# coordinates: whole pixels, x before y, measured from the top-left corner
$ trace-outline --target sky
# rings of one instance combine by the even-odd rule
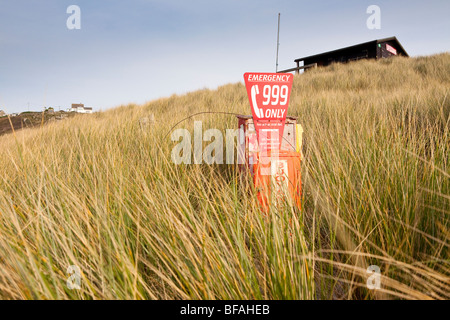
[[[82,103],[99,111],[130,103],[140,104],[156,99],[204,88],[213,89],[228,83],[243,82],[244,72],[275,72],[277,44],[277,29],[278,13],[281,13],[279,70],[295,67],[294,59],[386,37],[396,36],[410,56],[421,56],[450,51],[450,0],[409,1],[353,0],[302,1],[270,0],[126,0],[0,0],[0,109],[10,113],[22,112],[27,110],[40,111],[45,107],[66,110],[73,103]],[[370,15],[366,12],[369,5],[378,5],[381,11],[381,28],[370,30],[365,23]],[[68,30],[67,21],[71,16],[66,8],[76,4],[80,9],[80,29]]]

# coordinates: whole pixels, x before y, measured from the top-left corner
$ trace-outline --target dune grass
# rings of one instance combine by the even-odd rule
[[[130,105],[89,116],[80,116],[36,129],[28,129],[0,137],[0,299],[375,299],[380,298],[423,299],[450,299],[449,227],[450,189],[450,54],[409,59],[401,58],[377,61],[363,61],[317,69],[295,77],[288,115],[297,116],[305,131],[302,168],[304,206],[301,211],[288,207],[265,215],[261,212],[249,179],[240,176],[233,165],[173,165],[170,152],[175,145],[167,134],[178,121],[200,111],[222,111],[245,114],[251,113],[243,83],[226,85],[215,90],[204,90],[154,101],[142,106]],[[195,116],[177,126],[193,131],[193,120],[203,121],[203,128],[233,129],[237,127],[237,119],[224,113]],[[381,269],[381,290],[368,290],[366,270],[372,264]],[[67,268],[72,265],[81,268],[81,290],[69,290]],[[155,115],[155,123],[142,127],[140,119]]]

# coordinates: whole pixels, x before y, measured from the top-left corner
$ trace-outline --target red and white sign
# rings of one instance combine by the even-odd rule
[[[285,123],[293,80],[293,75],[286,73],[245,73],[244,78],[251,107],[255,129],[257,133],[260,151],[279,150],[283,135]]]
[[[386,44],[386,47],[387,51],[391,52],[392,54],[397,55],[397,50],[393,47],[388,44]]]

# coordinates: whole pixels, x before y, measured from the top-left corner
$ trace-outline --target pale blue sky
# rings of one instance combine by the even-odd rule
[[[411,56],[434,54],[450,50],[450,0],[410,1],[379,1],[369,0],[335,1],[231,0],[226,1],[200,0],[185,1],[179,0],[94,0],[0,0],[0,108],[10,113],[29,109],[39,111],[44,105],[66,108],[72,103],[81,102],[98,110],[129,103],[143,103],[157,98],[204,88],[215,88],[226,83],[243,81],[243,73],[250,71],[275,72],[277,15],[281,12],[280,69],[293,67],[296,58],[385,37],[396,36]],[[381,7],[381,30],[370,30],[366,27],[367,7],[373,4]],[[65,23],[69,16],[65,10],[72,4],[81,7],[81,30],[68,30]]]

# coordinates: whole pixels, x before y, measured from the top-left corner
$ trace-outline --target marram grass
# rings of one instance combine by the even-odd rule
[[[0,137],[0,299],[375,299],[380,298],[423,299],[450,299],[449,223],[450,205],[450,117],[450,54],[427,57],[366,61],[317,69],[295,78],[288,115],[296,116],[305,129],[302,168],[303,190],[303,209],[286,208],[262,214],[249,180],[239,176],[233,166],[173,165],[170,155],[175,143],[165,136],[178,121],[199,111],[222,111],[250,114],[248,99],[243,84],[230,84],[214,90],[204,90],[154,101],[142,106],[130,105],[89,116],[81,116],[39,128],[20,131]],[[194,117],[177,126],[193,131],[193,120],[203,121],[203,128],[234,129],[238,123],[232,116],[208,114]],[[366,285],[369,265],[378,265],[381,271],[381,290],[369,290]],[[81,290],[69,290],[67,267],[77,265],[81,271]],[[155,115],[155,124],[142,127],[139,120]]]

